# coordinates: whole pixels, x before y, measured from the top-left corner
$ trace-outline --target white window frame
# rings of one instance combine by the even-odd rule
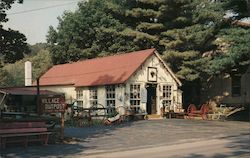
[[[76,94],[77,106],[79,107],[83,107],[83,90],[82,89],[78,89],[76,90]]]
[[[90,106],[93,106],[98,104],[98,92],[96,87],[91,87],[93,88],[89,88],[89,102]]]
[[[173,92],[173,85],[168,84],[164,84],[163,86],[162,84],[162,101],[163,107],[168,107],[170,110],[171,105],[173,104],[172,100]]]
[[[115,112],[116,96],[116,89],[115,85],[109,85],[105,87],[106,93],[106,107],[108,108],[107,110],[107,114],[113,114]]]
[[[133,108],[135,113],[140,113],[141,107],[140,109],[141,95],[141,84],[137,83],[132,83],[134,84],[130,84],[130,106],[132,110]]]

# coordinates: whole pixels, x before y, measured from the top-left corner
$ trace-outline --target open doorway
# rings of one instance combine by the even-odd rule
[[[150,114],[156,114],[157,110],[156,112],[156,90],[157,84],[147,84],[146,88],[147,90],[147,113]]]

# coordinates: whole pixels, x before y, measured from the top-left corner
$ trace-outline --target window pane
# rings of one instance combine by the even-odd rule
[[[76,93],[76,98],[78,99],[82,99],[83,97],[83,91],[81,90],[77,90]]]
[[[115,112],[115,107],[114,109],[115,105],[115,93],[116,95],[115,90],[115,86],[106,86],[106,105],[108,109],[107,110],[107,114],[110,114]]]
[[[232,88],[231,92],[232,90],[232,96],[236,96],[234,97],[239,96],[241,96],[241,76],[239,75],[234,75],[233,77],[232,75],[232,80],[231,87],[232,85],[231,90]]]
[[[83,107],[83,101],[77,101],[77,106],[79,107]]]
[[[140,111],[140,84],[131,84],[130,87],[130,104],[132,111],[133,109],[135,113],[139,113]]]
[[[163,85],[163,86],[162,90],[163,88],[162,94],[163,98],[162,102],[163,106],[170,106],[172,103],[172,86],[170,85]]]
[[[98,104],[98,103],[97,88],[92,88],[89,90],[89,94],[90,106],[94,106]]]

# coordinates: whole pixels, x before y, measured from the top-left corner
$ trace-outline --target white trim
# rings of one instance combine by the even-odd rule
[[[154,53],[156,56],[161,62],[170,74],[172,76],[179,86],[183,86],[182,85],[181,81],[177,78],[173,72],[165,63],[161,58],[159,54],[155,51],[154,52]]]

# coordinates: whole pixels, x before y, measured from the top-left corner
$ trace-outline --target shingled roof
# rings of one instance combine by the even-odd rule
[[[73,85],[76,87],[92,86],[107,85],[119,84],[124,83],[134,74],[147,59],[154,54],[159,58],[169,72],[179,85],[182,83],[177,79],[173,73],[160,58],[158,54],[155,51],[155,49],[148,49],[146,50],[136,51],[134,52],[121,54],[110,56],[98,58],[91,59],[72,63],[57,65],[54,66],[50,69],[43,75],[41,76],[40,81],[40,86],[63,85]]]
[[[125,83],[130,77],[146,60],[148,58],[155,52],[155,49],[149,49],[145,50],[128,53],[111,56],[92,59],[65,64],[57,65],[54,66],[50,69],[43,75],[41,76],[40,81],[40,86],[47,85],[73,85],[77,87],[88,86],[107,85]]]

